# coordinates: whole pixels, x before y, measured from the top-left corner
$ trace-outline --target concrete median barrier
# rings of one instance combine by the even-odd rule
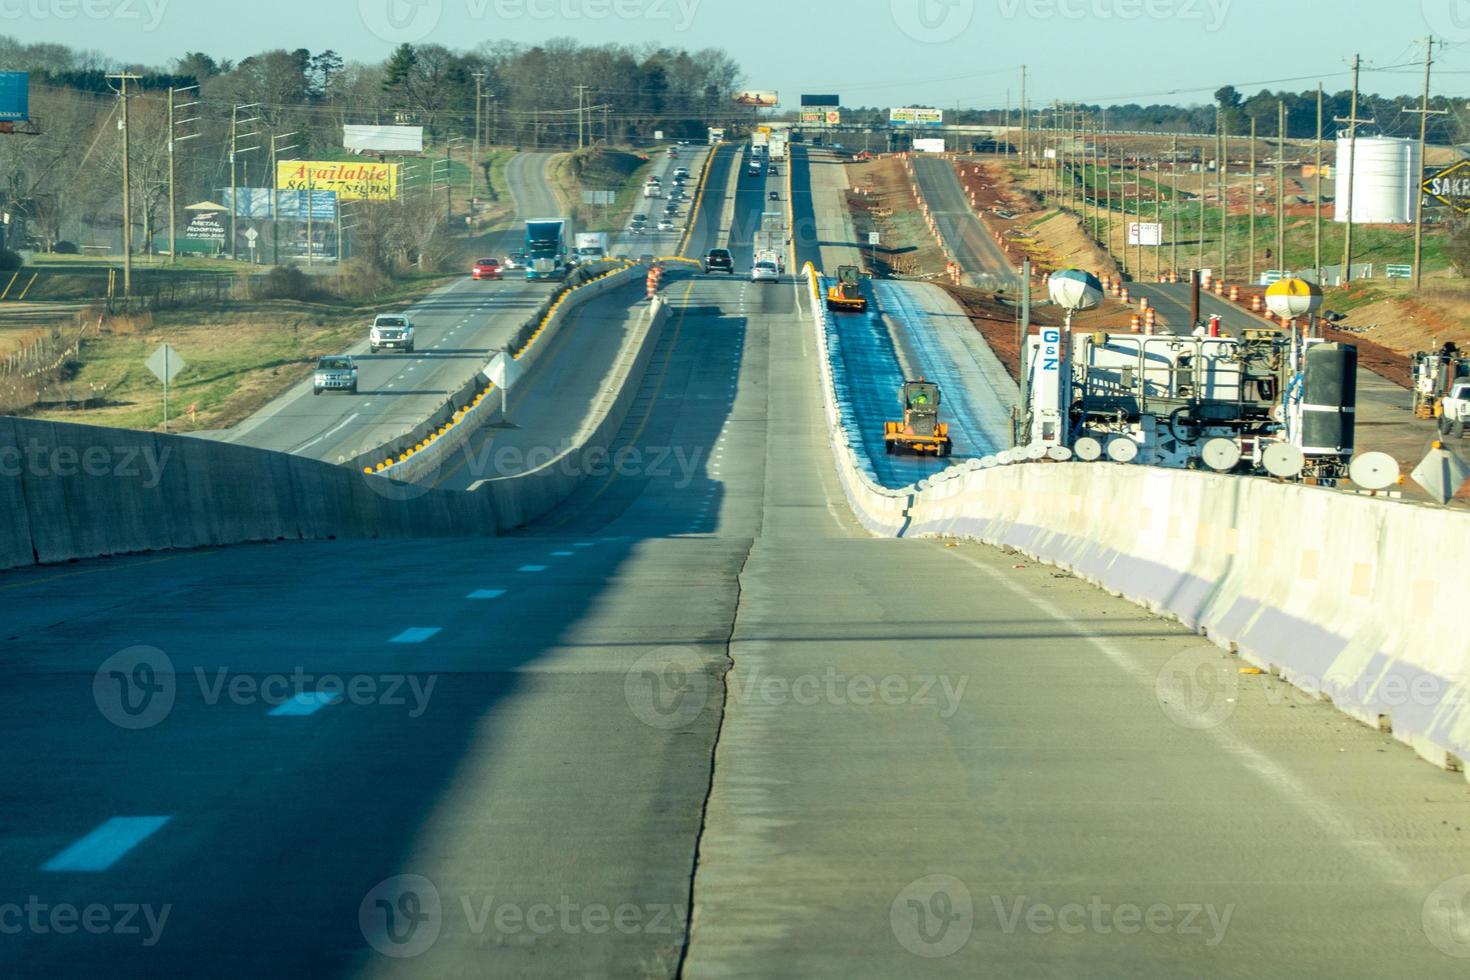
[[[15,420],[0,416],[0,570],[34,563],[35,559],[29,517],[29,510],[20,477],[24,461],[20,449]]]
[[[495,418],[499,410],[499,393],[484,373],[479,373],[427,421],[389,447],[359,457],[348,465],[357,470],[371,468],[380,475],[410,482],[418,482],[432,477],[440,467],[475,431]],[[521,371],[530,372],[572,312],[589,301],[640,279],[645,271],[642,266],[632,265],[610,270],[605,274],[582,282],[546,301],[523,326],[513,347]],[[400,460],[398,456],[421,443],[425,445]]]
[[[985,467],[971,460],[901,490],[886,490],[867,479],[843,428],[825,345],[819,344],[824,398],[836,466],[852,511],[874,535],[966,538],[1016,550],[1176,620],[1364,723],[1390,732],[1436,765],[1462,770],[1470,754],[1470,642],[1466,638],[1456,570],[1470,551],[1470,514],[1278,481],[1102,462],[1034,463]],[[808,269],[819,342],[825,335],[818,277]]]
[[[658,299],[640,320],[635,335],[625,344],[619,362],[614,368],[605,398],[584,425],[575,445],[540,467],[515,476],[486,480],[476,485],[477,492],[487,492],[493,496],[497,513],[505,528],[524,526],[548,514],[571,496],[587,476],[603,469],[597,455],[607,452],[628,413],[664,328],[668,315],[668,304]]]
[[[384,491],[404,485],[307,458],[181,436],[62,423],[0,418],[0,566],[9,567],[129,553],[271,540],[497,534],[499,526],[490,497],[413,487],[398,495]]]

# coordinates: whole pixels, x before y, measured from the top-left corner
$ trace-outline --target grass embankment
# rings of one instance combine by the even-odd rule
[[[317,356],[340,352],[363,337],[372,314],[403,307],[449,280],[442,276],[425,275],[394,280],[368,305],[332,300],[267,300],[234,302],[225,309],[188,308],[108,318],[101,335],[90,334],[83,344],[80,361],[65,377],[43,387],[32,417],[147,430],[160,427],[162,420],[162,387],[143,364],[160,343],[168,342],[188,364],[170,386],[170,430],[220,429],[237,423],[310,374]]]
[[[643,181],[654,165],[654,158],[646,154],[594,146],[563,155],[552,165],[553,186],[562,199],[576,231],[618,231],[626,225],[636,204],[640,200]],[[615,202],[610,206],[582,204],[583,190],[616,190]]]

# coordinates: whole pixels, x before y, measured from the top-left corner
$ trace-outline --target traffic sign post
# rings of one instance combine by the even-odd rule
[[[881,236],[879,232],[875,231],[870,231],[867,236],[870,249],[870,268],[876,268],[876,247],[880,244]]]
[[[1388,264],[1386,267],[1386,278],[1391,279],[1412,279],[1414,266],[1410,264]]]
[[[184,360],[169,344],[165,343],[160,345],[146,361],[145,366],[163,383],[163,431],[168,432],[168,392],[170,383],[187,364]]]

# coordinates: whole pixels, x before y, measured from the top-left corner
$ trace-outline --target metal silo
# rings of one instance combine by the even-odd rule
[[[1353,148],[1346,137],[1339,137],[1337,144],[1337,165],[1334,192],[1334,221],[1347,222],[1348,174],[1353,174],[1352,206],[1354,224],[1408,224],[1414,221],[1414,196],[1422,179],[1422,166],[1418,144],[1416,140],[1359,136],[1356,140],[1356,163]]]

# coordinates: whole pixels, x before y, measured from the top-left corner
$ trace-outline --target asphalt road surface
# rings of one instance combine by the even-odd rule
[[[309,377],[233,428],[213,435],[222,440],[338,462],[389,442],[426,418],[488,362],[494,352],[506,345],[554,284],[529,282],[512,274],[502,281],[474,281],[467,276],[432,293],[409,310],[416,327],[415,350],[412,354],[389,350],[368,354],[367,323],[363,323],[363,339],[348,349],[359,365],[359,394],[331,392],[313,396]],[[524,153],[512,158],[505,173],[520,219],[513,228],[485,245],[500,257],[515,249],[524,237],[524,218],[559,215],[562,209],[544,175],[552,154]]]
[[[790,291],[695,275],[676,288],[674,315],[619,442],[638,462],[593,479],[551,518],[512,538],[290,543],[154,555],[8,572],[0,580],[1,689],[0,974],[9,977],[309,976],[313,977],[652,976],[1460,976],[1469,938],[1461,915],[1470,865],[1463,777],[1419,763],[1405,747],[1238,665],[1196,636],[1077,581],[989,548],[867,538],[847,510],[826,443],[810,317]]]

